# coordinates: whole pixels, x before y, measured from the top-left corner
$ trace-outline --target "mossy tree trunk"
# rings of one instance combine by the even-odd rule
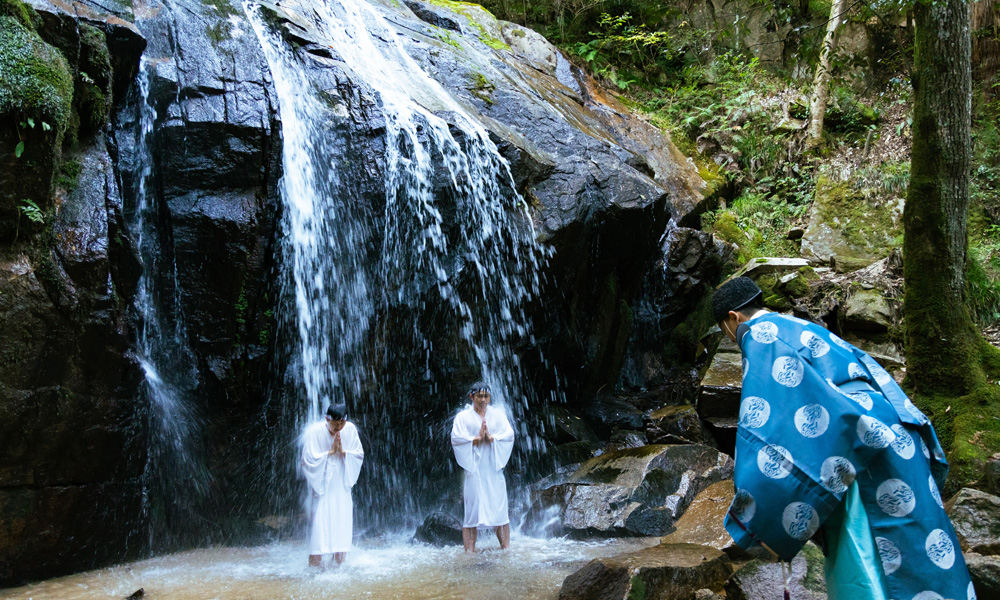
[[[813,84],[812,95],[810,101],[810,118],[807,133],[807,143],[810,148],[815,148],[821,145],[825,111],[828,105],[831,58],[836,48],[836,33],[840,25],[845,8],[846,0],[833,0],[826,33],[821,50]]]
[[[908,382],[917,394],[965,395],[984,380],[979,351],[982,343],[972,321],[966,302],[967,222],[971,144],[971,81],[969,5],[966,0],[918,0],[914,6],[915,30],[913,137],[910,181],[904,215],[905,320],[907,331]]]

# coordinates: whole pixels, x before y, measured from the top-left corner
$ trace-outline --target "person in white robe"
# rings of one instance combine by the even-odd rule
[[[345,404],[329,406],[324,420],[309,425],[303,435],[301,467],[312,493],[313,514],[309,546],[309,566],[320,567],[323,555],[333,555],[333,560],[339,565],[346,559],[346,553],[352,548],[353,526],[353,503],[351,491],[358,479],[364,456],[362,445],[356,426],[347,420]]]
[[[494,527],[501,549],[508,549],[510,540],[507,490],[503,470],[511,455],[515,433],[503,409],[490,406],[491,396],[490,390],[486,383],[476,382],[469,391],[470,404],[454,418],[451,440],[456,460],[464,471],[464,500],[463,543],[466,552],[474,553],[478,527]]]

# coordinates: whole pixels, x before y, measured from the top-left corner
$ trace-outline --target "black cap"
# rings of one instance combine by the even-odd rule
[[[736,277],[724,283],[715,290],[712,299],[712,314],[716,323],[721,323],[730,311],[738,311],[746,307],[754,305],[760,307],[760,301],[763,296],[763,292],[752,279],[745,277]]]

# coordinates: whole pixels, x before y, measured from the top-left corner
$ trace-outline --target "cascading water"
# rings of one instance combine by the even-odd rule
[[[305,399],[301,420],[315,420],[329,401],[346,402],[368,443],[363,481],[373,493],[395,492],[395,505],[378,505],[359,515],[368,526],[404,522],[423,511],[420,498],[451,469],[447,439],[451,416],[461,403],[457,397],[432,400],[412,398],[415,393],[433,395],[444,389],[430,365],[433,353],[446,351],[457,357],[454,372],[485,379],[495,387],[494,402],[506,406],[519,424],[521,457],[541,446],[525,425],[526,410],[535,393],[524,381],[521,362],[513,347],[531,338],[531,326],[524,305],[539,292],[539,272],[546,251],[535,242],[523,201],[515,190],[509,168],[484,128],[407,54],[391,24],[373,7],[360,0],[328,0],[309,5],[316,30],[345,66],[351,83],[375,99],[385,123],[384,155],[361,157],[382,167],[382,191],[374,203],[365,203],[356,192],[363,168],[348,168],[327,101],[311,80],[304,65],[266,25],[257,5],[245,4],[271,69],[280,109],[283,140],[284,261],[289,295],[294,297],[296,342],[289,352],[297,357]],[[448,382],[452,390],[472,381]],[[440,348],[442,338],[455,347]]]
[[[143,60],[138,79],[139,97],[135,107],[138,124],[134,149],[134,179],[132,203],[127,204],[128,225],[136,241],[143,267],[143,273],[137,289],[135,304],[141,326],[137,343],[137,351],[145,376],[144,393],[148,404],[150,437],[145,506],[150,519],[150,546],[155,550],[173,546],[177,537],[192,532],[191,521],[198,513],[197,505],[210,484],[212,477],[200,459],[200,423],[191,401],[197,381],[197,371],[193,355],[188,346],[169,234],[162,229],[156,193],[151,189],[155,184],[152,147],[157,116],[149,94],[153,68]]]

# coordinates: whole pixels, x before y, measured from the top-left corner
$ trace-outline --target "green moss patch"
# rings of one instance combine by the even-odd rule
[[[826,176],[821,176],[817,179],[814,206],[814,214],[832,229],[839,232],[843,239],[853,250],[857,258],[868,256],[882,257],[887,255],[892,248],[897,246],[902,233],[901,219],[894,217],[893,198],[880,194],[870,196],[866,194],[853,183],[848,181],[836,182]]]
[[[913,396],[912,400],[932,421],[941,444],[946,452],[950,466],[949,476],[942,494],[950,496],[963,487],[977,487],[989,457],[1000,450],[1000,373],[1000,351],[983,341],[978,349],[980,356],[970,360],[982,365],[987,379],[976,386],[970,394],[961,397],[947,396],[942,394]]]
[[[0,116],[12,117],[18,120],[30,118],[47,124],[55,130],[59,140],[65,131],[69,120],[73,95],[73,80],[70,68],[65,58],[59,50],[43,41],[34,31],[26,27],[18,20],[9,16],[0,16]]]
[[[25,28],[34,31],[41,22],[40,18],[36,11],[31,7],[18,0],[0,0],[0,16],[7,16],[13,18]]]

